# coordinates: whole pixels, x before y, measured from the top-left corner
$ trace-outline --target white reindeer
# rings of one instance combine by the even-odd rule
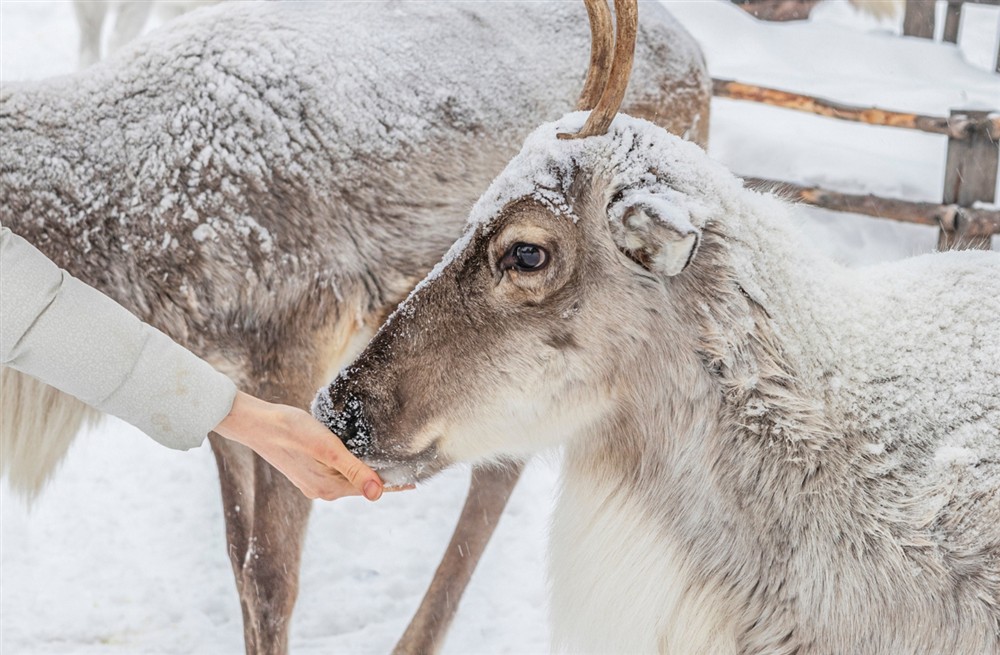
[[[698,148],[641,119],[614,115],[627,68],[629,30],[622,30],[616,47],[622,54],[601,104],[591,113],[574,113],[537,129],[473,208],[465,234],[383,326],[359,358],[314,400],[314,413],[389,480],[419,480],[454,462],[521,456],[562,444],[565,459],[551,536],[552,631],[556,647],[567,652],[725,654],[943,653],[971,655],[1000,654],[1000,255],[986,252],[939,253],[889,265],[850,270],[828,260],[804,243],[793,223],[794,208],[775,196],[751,191]]]
[[[321,384],[362,347],[376,327],[458,236],[466,209],[515,152],[529,125],[571,109],[589,42],[583,9],[576,3],[222,3],[171,23],[105,64],[50,81],[3,85],[0,98],[0,222],[27,239],[71,273],[101,290],[229,374],[244,389],[262,398],[305,407]],[[222,488],[229,552],[242,604],[247,651],[253,653],[285,652],[309,503],[292,485],[249,451],[213,437]],[[707,134],[710,85],[700,53],[690,36],[664,11],[652,5],[638,44],[637,84],[625,106],[675,132],[703,142]],[[37,491],[68,445],[85,413],[82,406],[7,370],[3,379],[2,468],[20,485]],[[401,652],[431,652],[439,646],[458,600],[517,476],[478,470],[463,518],[428,596],[398,647]]]

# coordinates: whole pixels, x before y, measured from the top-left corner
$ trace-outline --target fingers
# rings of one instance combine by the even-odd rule
[[[218,434],[249,447],[283,474],[307,497],[330,500],[350,495],[362,495],[371,501],[379,500],[383,492],[383,482],[375,472],[351,454],[343,443],[328,428],[301,409],[285,405],[271,404],[239,391],[229,415],[214,429]]]
[[[357,495],[362,495],[371,501],[378,500],[382,496],[383,484],[377,474],[349,452],[345,445],[329,429],[306,412],[296,409],[290,413],[287,433],[292,443],[301,442],[301,450],[323,465],[339,473],[357,491]],[[339,492],[339,486],[332,491],[328,487],[333,483],[330,481],[322,486],[324,496]]]
[[[330,446],[323,463],[342,474],[351,485],[370,501],[376,501],[381,497],[383,490],[383,483],[377,474],[362,462],[351,454],[343,444],[333,434],[328,431]]]
[[[319,469],[309,476],[310,482],[302,484],[295,480],[295,471],[281,469],[307,497],[331,500],[349,495],[362,495],[370,501],[377,501],[386,489],[377,473],[352,454],[336,435],[305,411],[287,407],[288,412],[285,416],[286,438],[285,447],[292,451],[296,450]],[[391,491],[414,489],[413,484],[393,487]]]
[[[322,481],[312,485],[304,485],[305,488],[299,487],[300,491],[310,499],[318,499],[330,501],[349,496],[362,496],[362,492],[357,489],[345,478],[338,476],[333,477],[326,475],[322,477]],[[407,485],[383,486],[382,491],[388,493],[407,491],[415,489],[415,484],[405,484]]]
[[[340,477],[340,475],[332,476],[328,474],[306,489],[299,488],[310,499],[334,500],[348,496],[359,496],[364,494],[345,478]],[[415,484],[404,484],[406,485],[382,486],[382,491],[388,493],[407,491],[415,489]]]
[[[318,499],[330,501],[349,496],[358,496],[363,494],[345,479],[337,477],[332,477],[328,475],[325,478],[322,485],[315,491],[314,495],[305,494],[314,499]]]

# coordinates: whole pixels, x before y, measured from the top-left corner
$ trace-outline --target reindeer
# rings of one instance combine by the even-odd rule
[[[315,397],[313,413],[394,483],[422,480],[454,462],[525,456],[556,444],[565,449],[561,490],[553,518],[550,553],[552,631],[555,648],[570,652],[834,654],[853,653],[1000,653],[1000,259],[994,252],[940,253],[853,271],[820,256],[797,232],[791,205],[771,194],[749,190],[701,149],[642,119],[616,114],[627,80],[635,16],[621,6],[615,60],[589,77],[608,81],[600,100],[585,88],[580,111],[539,127],[472,209],[465,233],[385,323],[357,360]]]
[[[786,21],[803,20],[809,18],[811,11],[823,0],[730,0],[756,18],[772,21]],[[855,10],[881,20],[893,19],[901,15],[904,4],[903,0],[848,0]]]
[[[67,78],[4,86],[0,95],[0,221],[26,238],[71,273],[104,292],[226,372],[244,389],[264,399],[306,407],[318,388],[359,351],[376,328],[460,233],[466,210],[517,149],[529,126],[571,109],[588,41],[582,9],[575,3],[225,3],[181,18],[109,59]],[[249,451],[210,436],[218,464],[229,552],[243,610],[246,647],[249,653],[285,652],[309,503],[292,485]],[[650,18],[638,36],[637,86],[626,103],[629,110],[703,144],[707,135],[710,85],[702,57],[690,36],[662,9],[650,6]],[[463,517],[429,592],[398,647],[399,652],[431,652],[439,646],[457,603],[518,476],[515,471],[476,470]],[[9,370],[3,372],[3,468],[14,482],[37,493],[86,415],[84,406]],[[591,2],[598,21],[610,22],[610,13]]]

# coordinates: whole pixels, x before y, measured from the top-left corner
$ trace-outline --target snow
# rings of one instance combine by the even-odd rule
[[[976,464],[980,459],[973,450],[951,446],[941,446],[935,453],[934,459],[937,464],[948,465],[953,465],[965,467]]]
[[[558,135],[578,133],[586,122],[587,112],[571,112],[558,120],[540,126],[527,137],[521,150],[489,186],[471,210],[465,232],[398,308],[398,312],[410,311],[411,302],[427,284],[439,277],[471,243],[477,230],[492,230],[492,223],[506,205],[519,199],[530,198],[560,217],[576,222],[578,218],[566,202],[576,170],[586,170],[597,176],[611,175],[610,188],[623,190],[622,198],[610,210],[610,219],[620,221],[630,207],[642,205],[654,212],[659,220],[683,234],[694,233],[693,219],[701,225],[707,216],[704,207],[665,185],[649,182],[651,170],[679,170],[699,165],[703,160],[701,149],[688,141],[681,142],[678,149],[657,147],[662,137],[670,135],[650,122],[619,114],[611,124],[608,135],[579,139],[562,139]],[[705,172],[713,176],[713,184],[737,190],[741,188],[724,169],[714,165]]]
[[[690,180],[698,180],[698,185],[729,190],[734,195],[742,188],[727,171],[716,165],[707,165],[699,147],[671,136],[650,122],[623,115],[616,116],[606,135],[577,139],[558,139],[557,135],[579,131],[586,117],[586,112],[574,112],[555,122],[542,125],[528,137],[522,150],[494,182],[473,208],[469,220],[470,225],[488,225],[507,204],[521,197],[530,196],[560,215],[571,215],[572,210],[564,203],[577,170],[586,170],[598,177],[610,176],[609,188],[623,191],[622,196],[609,210],[610,220],[621,220],[628,208],[636,204],[649,203],[663,210],[656,212],[662,221],[683,234],[692,229],[692,220],[701,225],[709,215],[703,204],[696,202],[683,186]],[[658,181],[649,171],[670,171],[680,189],[670,187]]]
[[[120,421],[109,420],[78,439],[57,477],[33,508],[27,508],[4,487],[0,495],[0,651],[6,653],[239,653],[243,651],[240,611],[225,547],[215,465],[208,446],[184,454],[164,449]],[[959,46],[900,38],[898,25],[858,15],[838,0],[818,5],[812,21],[790,24],[761,24],[725,1],[675,0],[664,3],[702,43],[713,75],[823,96],[845,102],[943,115],[952,109],[1000,106],[1000,77],[992,71],[1000,23],[1000,7],[966,6]],[[444,473],[413,492],[388,495],[373,506],[357,498],[315,505],[304,552],[300,592],[292,627],[291,650],[295,653],[380,653],[389,651],[415,608],[447,542],[465,494],[469,472],[459,469]],[[713,104],[710,154],[738,173],[919,200],[940,200],[943,179],[944,137],[852,124],[742,102],[717,100]],[[466,594],[445,647],[445,653],[532,653],[548,651],[544,554],[556,474],[553,458],[530,464]],[[0,2],[0,79],[7,81],[66,73],[75,69],[76,29],[69,2]],[[818,248],[849,265],[890,261],[934,249],[936,230],[804,208],[802,229]],[[965,465],[975,448],[958,434],[934,455],[941,466]],[[265,242],[268,235],[249,222],[246,229]]]

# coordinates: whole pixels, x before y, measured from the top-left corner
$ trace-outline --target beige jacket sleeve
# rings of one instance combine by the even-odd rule
[[[183,449],[197,446],[230,411],[236,392],[235,385],[223,374],[103,294],[69,275],[27,242],[0,225],[0,362],[69,394],[102,411],[120,417],[168,447]]]

